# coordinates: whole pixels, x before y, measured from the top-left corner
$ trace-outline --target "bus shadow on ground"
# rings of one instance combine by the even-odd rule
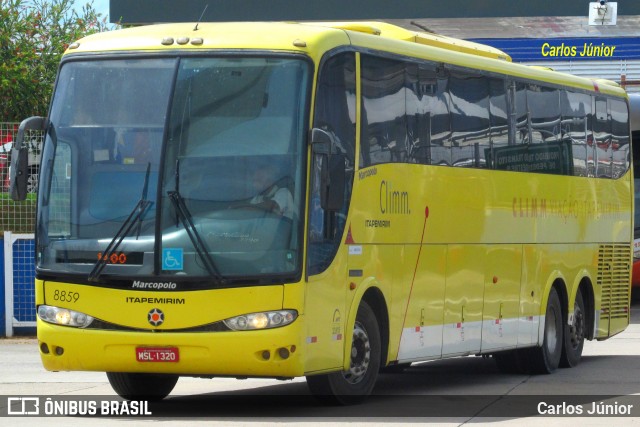
[[[169,417],[229,417],[235,420],[254,420],[258,418],[297,420],[324,418],[351,420],[367,418],[372,420],[395,419],[407,421],[413,418],[463,419],[480,418],[517,418],[541,415],[587,415],[595,407],[610,405],[609,411],[624,410],[623,405],[633,405],[631,415],[640,417],[640,396],[630,396],[640,392],[640,383],[631,378],[620,378],[619,366],[640,369],[640,356],[615,356],[585,356],[581,364],[572,369],[560,369],[552,375],[535,376],[502,374],[498,371],[492,359],[480,357],[466,357],[415,364],[402,373],[380,375],[374,393],[361,404],[346,406],[325,405],[311,396],[304,382],[287,383],[248,390],[208,393],[192,396],[169,397],[161,402],[151,402],[150,407],[154,416]],[[630,415],[611,412],[597,415]]]

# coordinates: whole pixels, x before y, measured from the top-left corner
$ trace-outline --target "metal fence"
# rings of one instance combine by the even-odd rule
[[[29,162],[28,189],[29,193],[26,200],[21,202],[14,202],[10,199],[8,191],[9,187],[9,170],[11,158],[11,149],[16,138],[19,123],[0,123],[0,228],[4,231],[11,231],[15,233],[33,233],[35,225],[35,209],[38,177],[39,173],[41,149],[44,136],[42,132],[31,132],[27,134],[25,140],[29,149],[28,164]]]
[[[9,195],[9,169],[11,157],[11,150],[16,137],[19,123],[0,123],[0,227],[4,237],[3,252],[4,257],[3,270],[4,274],[0,275],[0,295],[4,295],[0,308],[0,319],[4,318],[4,331],[0,330],[0,335],[13,336],[15,328],[26,327],[30,328],[35,326],[34,281],[35,277],[34,250],[35,209],[41,149],[43,140],[43,132],[30,132],[25,139],[29,149],[28,195],[26,201],[16,202],[12,201]]]

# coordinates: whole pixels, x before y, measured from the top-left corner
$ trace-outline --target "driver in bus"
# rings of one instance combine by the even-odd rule
[[[268,164],[261,168],[257,168],[253,173],[252,180],[253,189],[259,193],[250,199],[250,205],[275,213],[293,220],[294,210],[293,198],[291,192],[286,184],[287,179],[277,179],[278,171],[274,164]]]

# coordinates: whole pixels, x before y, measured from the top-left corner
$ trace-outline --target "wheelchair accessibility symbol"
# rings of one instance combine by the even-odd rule
[[[183,270],[183,248],[164,248],[162,251],[162,270]]]

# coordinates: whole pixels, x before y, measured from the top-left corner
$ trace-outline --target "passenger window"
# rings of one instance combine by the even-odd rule
[[[447,81],[443,73],[438,77],[436,64],[407,64],[407,107],[409,146],[409,162],[424,164],[450,164],[450,124],[448,106]]]
[[[595,119],[593,125],[595,152],[594,160],[595,170],[595,176],[609,178],[612,176],[612,161],[611,132],[611,121],[608,106],[607,99],[603,98],[595,98]]]
[[[558,90],[537,85],[529,84],[527,91],[527,103],[531,128],[531,143],[547,143],[559,140],[560,130],[560,107]]]
[[[452,134],[451,130],[450,107],[451,103],[449,95],[449,89],[448,85],[449,81],[446,71],[441,69],[433,74],[432,87],[432,93],[426,97],[426,110],[430,115],[431,164],[436,165],[451,165],[451,138]]]
[[[430,143],[430,115],[423,104],[425,97],[431,90],[431,85],[419,78],[427,72],[422,70],[422,66],[416,64],[406,63],[405,85],[407,90],[406,101],[407,132],[408,142],[408,162],[415,163],[426,164],[430,164],[430,151],[429,147]]]
[[[486,168],[486,157],[485,153],[489,148],[489,133],[490,129],[489,108],[489,86],[486,78],[478,75],[472,75],[454,72],[449,79],[449,91],[451,103],[452,146],[451,151],[453,166]]]
[[[592,144],[593,138],[591,132],[591,119],[592,115],[591,102],[591,96],[586,94],[560,91],[562,124],[561,127],[561,139],[571,145],[571,150],[573,162],[573,173],[577,176],[589,176],[589,159],[594,157],[592,155]]]
[[[628,119],[629,115],[626,103],[618,100],[609,99],[611,118],[611,129],[612,169],[612,178],[620,178],[630,168],[630,145],[628,124]]]
[[[405,64],[398,61],[361,55],[362,111],[362,130],[361,139],[362,167],[383,163],[407,161],[407,131],[405,77]]]
[[[530,139],[529,117],[527,107],[527,95],[526,84],[517,81],[515,84],[515,101],[514,99],[516,117],[515,130],[515,144],[526,144],[530,142],[531,138]]]
[[[503,146],[508,145],[509,132],[508,119],[508,108],[506,98],[505,80],[499,79],[489,79],[490,103],[489,109],[490,111],[490,138],[493,146]]]

